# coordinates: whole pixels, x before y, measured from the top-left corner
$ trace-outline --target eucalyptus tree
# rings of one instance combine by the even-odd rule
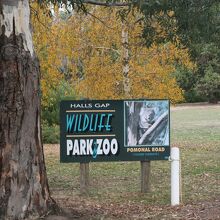
[[[40,75],[39,68],[39,64],[33,46],[31,29],[30,24],[30,9],[28,0],[2,0],[0,3],[0,23],[1,27],[0,32],[0,212],[1,218],[21,219],[25,217],[30,213],[36,212],[40,214],[47,212],[49,206],[54,204],[49,191],[42,146],[40,122],[40,102],[39,79]]]

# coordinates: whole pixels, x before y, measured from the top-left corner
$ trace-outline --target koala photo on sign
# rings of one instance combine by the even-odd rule
[[[125,109],[125,123],[124,134],[125,146],[169,146],[169,100],[147,100],[145,101],[125,101],[124,107]]]

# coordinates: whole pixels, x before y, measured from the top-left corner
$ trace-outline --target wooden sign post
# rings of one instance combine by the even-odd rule
[[[80,163],[80,193],[83,194],[87,194],[89,189],[89,163]]]
[[[141,191],[142,193],[146,193],[150,191],[150,161],[141,161]]]

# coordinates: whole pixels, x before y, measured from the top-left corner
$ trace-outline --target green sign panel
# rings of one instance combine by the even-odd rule
[[[168,100],[94,100],[72,101],[62,101],[60,105],[60,115],[61,127],[60,148],[60,158],[61,162],[71,162],[126,161],[163,160],[167,160],[170,155],[170,126],[169,119],[170,105]]]

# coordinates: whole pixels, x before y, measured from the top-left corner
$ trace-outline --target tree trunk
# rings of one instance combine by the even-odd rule
[[[30,29],[30,12],[28,0],[0,0],[0,96],[0,219],[22,219],[31,214],[41,215],[48,211],[49,207],[54,204],[49,191],[42,145],[41,139],[40,116],[39,75],[39,65],[34,53],[33,48],[32,37]]]
[[[123,20],[122,23],[122,54],[122,59],[123,77],[123,90],[125,98],[129,98],[130,96],[130,87],[129,72],[129,53],[128,36],[128,27],[127,22]]]

